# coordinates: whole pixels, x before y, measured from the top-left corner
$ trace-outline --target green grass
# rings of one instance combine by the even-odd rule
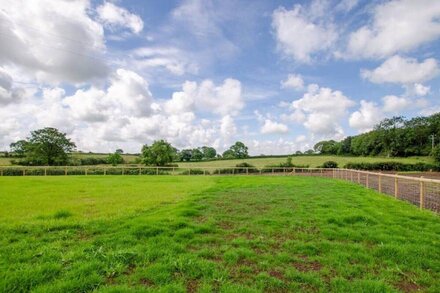
[[[318,167],[327,161],[336,161],[339,167],[343,167],[346,163],[353,162],[357,163],[360,162],[365,162],[370,163],[387,161],[407,163],[433,163],[433,159],[430,157],[412,157],[402,158],[398,157],[394,158],[378,157],[358,157],[336,156],[328,156],[321,155],[317,156],[292,156],[292,163],[296,165],[309,165],[309,167]],[[207,167],[217,167],[221,168],[228,167],[232,167],[243,162],[247,162],[259,168],[269,165],[273,165],[286,162],[287,156],[285,157],[253,158],[237,160],[224,160],[200,162],[177,163],[182,167],[194,168],[206,166]]]
[[[304,177],[261,177],[257,176],[215,177],[164,176],[150,177],[41,177],[0,178],[0,292],[80,292],[87,291],[110,292],[393,292],[417,290],[432,292],[440,292],[440,218],[429,211],[420,211],[411,205],[346,182],[322,178]]]
[[[328,156],[321,155],[317,156],[292,156],[292,163],[298,165],[309,165],[309,167],[318,167],[327,161],[336,161],[341,168],[347,163],[352,162],[365,162],[369,163],[378,162],[389,161],[407,163],[434,163],[433,159],[427,156],[402,158],[400,157],[393,158],[381,157],[358,157],[336,156]],[[286,162],[287,156],[285,157],[251,158],[241,160],[220,160],[196,162],[175,162],[181,167],[193,168],[202,167],[216,167],[221,168],[232,167],[243,162],[247,162],[259,168],[269,165],[280,164],[278,163]],[[74,158],[97,157],[106,157],[109,155],[103,154],[77,153],[73,155]],[[126,163],[133,163],[138,156],[134,155],[122,155]],[[0,158],[0,166],[6,166],[11,165],[10,162],[11,158]]]

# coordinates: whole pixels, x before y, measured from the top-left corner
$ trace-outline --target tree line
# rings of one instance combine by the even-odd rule
[[[314,145],[314,151],[321,154],[334,155],[373,156],[399,157],[418,156],[426,156],[430,155],[440,160],[440,146],[436,141],[440,139],[440,113],[425,117],[418,117],[407,119],[401,116],[397,116],[385,119],[376,125],[372,131],[354,136],[349,136],[341,141],[330,140],[320,141]]]
[[[19,165],[50,166],[55,166],[68,165],[72,160],[71,154],[76,150],[76,144],[69,139],[66,135],[55,128],[49,127],[33,131],[28,138],[10,144],[10,152],[6,155],[18,158],[20,159],[11,161]],[[243,142],[237,142],[220,155],[213,147],[205,146],[197,148],[179,150],[164,140],[158,140],[149,145],[143,145],[140,156],[137,161],[147,165],[164,166],[177,161],[183,162],[209,160],[218,158],[231,159],[241,159],[249,157],[248,152],[248,148]],[[110,164],[115,165],[124,163],[123,155],[123,149],[118,149],[106,158],[85,158],[80,160],[82,165],[95,164]]]

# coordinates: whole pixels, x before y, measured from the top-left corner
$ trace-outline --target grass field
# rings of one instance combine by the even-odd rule
[[[292,163],[296,165],[309,165],[309,167],[318,167],[327,161],[336,161],[341,168],[348,162],[367,162],[374,163],[372,162],[395,161],[405,163],[433,163],[432,157],[419,157],[397,158],[375,157],[356,157],[334,156],[292,156]],[[273,165],[286,162],[287,156],[285,157],[257,158],[251,158],[240,160],[224,160],[201,162],[177,163],[182,167],[201,167],[205,166],[222,167],[232,167],[239,163],[247,162],[259,168],[269,165]]]
[[[131,177],[115,176],[73,177],[14,177],[0,178],[0,292],[82,292],[86,291],[109,292],[331,292],[408,292],[420,290],[426,292],[440,292],[440,220],[438,216],[405,203],[349,183],[331,179],[307,177],[194,177],[183,176]]]
[[[327,161],[336,161],[341,168],[348,162],[372,162],[395,161],[405,163],[434,163],[433,159],[430,157],[417,157],[397,158],[375,157],[357,157],[335,156],[292,156],[292,163],[299,165],[309,165],[309,167],[316,167],[320,166]],[[178,166],[195,168],[200,167],[217,167],[221,168],[228,167],[232,167],[239,163],[247,162],[259,168],[268,165],[273,165],[286,162],[287,156],[285,157],[251,158],[240,160],[219,160],[195,162],[177,162]],[[75,158],[94,157],[106,157],[109,155],[101,154],[95,154],[79,153],[74,155]],[[128,163],[134,162],[137,157],[136,155],[123,155],[125,161]],[[0,158],[0,166],[5,166],[10,165],[11,158]]]

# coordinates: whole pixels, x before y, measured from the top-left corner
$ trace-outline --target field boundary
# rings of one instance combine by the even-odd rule
[[[261,168],[249,167],[229,167],[225,168],[211,167],[186,168],[184,167],[152,167],[133,165],[131,166],[86,166],[36,167],[23,166],[5,167],[0,167],[0,176],[37,176],[102,175],[187,175],[191,176],[236,175],[297,176],[310,176],[323,177],[349,181],[353,183],[361,185],[369,189],[373,189],[381,193],[392,196],[396,199],[404,200],[416,205],[421,209],[427,209],[435,212],[440,213],[440,180],[418,177],[414,177],[376,172],[337,168],[305,168],[283,167],[265,167]]]

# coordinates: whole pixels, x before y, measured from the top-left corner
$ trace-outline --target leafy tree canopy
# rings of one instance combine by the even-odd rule
[[[37,130],[31,132],[31,136],[26,140],[17,141],[11,145],[11,151],[17,154],[22,154],[25,158],[26,164],[33,165],[63,165],[67,164],[69,158],[68,155],[74,150],[76,146],[71,140],[67,138],[65,133],[62,133],[55,128],[49,127]]]
[[[142,148],[141,154],[143,163],[147,165],[164,166],[172,162],[174,157],[176,156],[176,149],[171,146],[171,144],[164,140],[153,141],[153,143],[151,146],[145,145]]]

